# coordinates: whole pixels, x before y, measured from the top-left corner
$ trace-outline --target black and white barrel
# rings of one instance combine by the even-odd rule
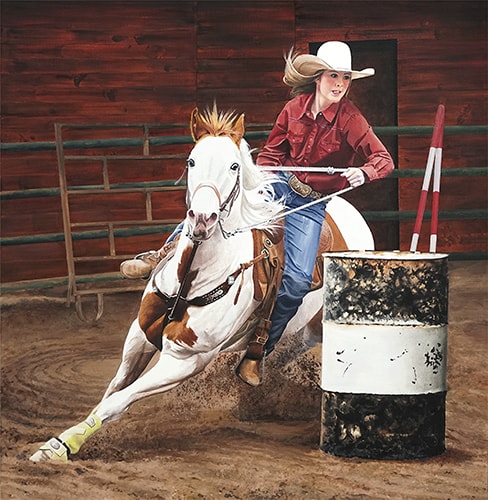
[[[447,352],[448,298],[448,263],[446,254],[362,251],[324,253],[324,293],[322,373],[321,377],[322,405],[320,449],[337,456],[379,459],[415,459],[438,455],[445,451],[445,413]]]

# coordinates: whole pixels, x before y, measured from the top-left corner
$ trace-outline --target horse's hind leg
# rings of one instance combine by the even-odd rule
[[[121,362],[116,374],[110,383],[102,399],[102,401],[113,393],[121,390],[129,385],[140,376],[151,360],[158,349],[147,340],[145,335],[140,328],[137,319],[132,323],[124,344]]]

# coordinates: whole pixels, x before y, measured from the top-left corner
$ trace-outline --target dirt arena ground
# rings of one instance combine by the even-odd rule
[[[320,373],[320,346],[307,351],[303,345],[284,343],[269,362],[264,386],[251,390],[235,379],[232,373],[238,354],[223,354],[204,373],[168,393],[151,397],[132,406],[122,419],[101,429],[68,464],[31,463],[28,459],[38,445],[84,418],[98,401],[116,369],[126,331],[137,310],[139,293],[128,293],[105,296],[105,314],[95,327],[82,323],[60,295],[11,294],[2,296],[1,353],[1,499],[121,499],[270,499],[487,499],[488,418],[487,262],[450,262],[449,338],[446,453],[426,460],[386,461],[341,458],[325,454],[319,448],[321,390],[318,385]]]

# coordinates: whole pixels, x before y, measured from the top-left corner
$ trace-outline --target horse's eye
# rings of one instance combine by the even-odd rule
[[[241,166],[237,163],[233,163],[230,167],[231,170],[234,171],[238,170],[240,167]]]
[[[188,160],[187,158],[186,165],[189,169],[190,168],[195,166],[195,162],[194,159],[190,158]]]

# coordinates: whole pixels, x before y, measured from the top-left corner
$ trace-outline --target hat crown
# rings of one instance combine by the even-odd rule
[[[334,70],[350,72],[352,71],[352,58],[350,49],[348,45],[342,42],[336,41],[330,41],[322,44],[318,50],[317,55],[321,60],[325,62],[327,66]]]

